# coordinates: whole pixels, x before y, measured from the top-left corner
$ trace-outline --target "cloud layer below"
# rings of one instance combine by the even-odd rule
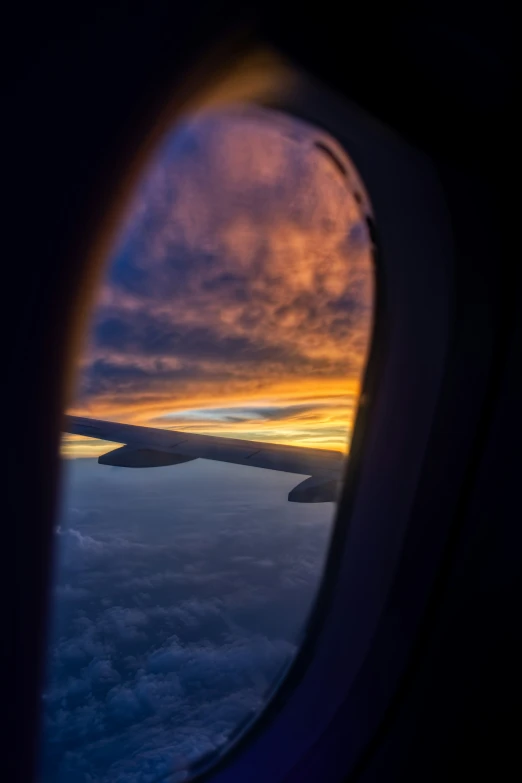
[[[202,756],[223,749],[234,730],[261,711],[273,686],[294,657],[320,579],[331,527],[333,504],[303,507],[285,501],[296,476],[206,462],[182,464],[178,470],[132,471],[101,466],[92,460],[79,459],[68,463],[62,512],[57,529],[57,577],[53,595],[54,621],[48,661],[48,684],[43,698],[44,738],[41,781],[47,783],[151,783],[167,773],[176,772],[171,781],[186,779],[185,769]]]

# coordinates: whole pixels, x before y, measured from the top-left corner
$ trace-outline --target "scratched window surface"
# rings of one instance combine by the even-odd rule
[[[187,433],[342,452],[349,460],[349,446],[371,334],[373,287],[371,248],[360,198],[346,172],[345,152],[323,133],[286,115],[250,107],[232,107],[189,117],[170,130],[144,168],[107,261],[78,366],[75,397],[67,414]],[[45,783],[140,783],[191,779],[199,761],[224,752],[236,732],[259,714],[297,652],[321,580],[335,515],[335,502],[293,503],[287,497],[303,475],[202,459],[154,468],[114,467],[96,460],[121,444],[64,433],[62,445],[62,498],[56,526],[56,558],[46,684],[43,696],[43,736],[40,779]]]

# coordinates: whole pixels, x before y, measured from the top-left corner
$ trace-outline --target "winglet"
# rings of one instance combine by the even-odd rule
[[[339,480],[323,476],[311,476],[300,483],[289,492],[288,497],[288,501],[292,502],[307,503],[334,502],[337,500],[339,488]]]

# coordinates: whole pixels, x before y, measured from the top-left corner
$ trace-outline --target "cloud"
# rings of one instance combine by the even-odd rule
[[[107,277],[94,315],[88,350],[82,359],[78,395],[72,412],[128,421],[151,422],[170,412],[191,408],[218,408],[236,400],[249,405],[268,399],[273,414],[267,417],[275,426],[269,436],[283,442],[292,441],[292,427],[282,411],[291,412],[299,395],[316,416],[316,438],[325,396],[344,394],[352,403],[336,417],[337,442],[343,442],[351,420],[369,340],[373,282],[368,234],[354,197],[326,158],[312,146],[312,133],[302,125],[291,135],[268,113],[205,113],[185,122],[166,138],[145,172],[108,264]],[[215,422],[206,420],[206,432],[216,431]],[[241,436],[241,421],[229,420]],[[331,433],[322,437],[325,445],[331,442]],[[77,454],[82,442],[75,440]]]
[[[84,588],[71,586],[70,584],[65,584],[61,585],[56,585],[53,589],[55,600],[62,601],[69,599],[76,600],[79,598],[84,598],[89,596],[90,592]]]
[[[265,405],[261,403],[255,407],[237,406],[232,406],[221,408],[207,408],[176,412],[160,418],[156,422],[164,424],[168,422],[198,423],[210,421],[215,422],[249,422],[261,420],[268,421],[290,420],[295,421],[304,419],[309,420],[318,414],[323,418],[326,412],[334,410],[344,404],[346,409],[350,409],[350,401],[347,397],[345,400],[339,400],[311,403],[301,403],[290,405]]]
[[[122,469],[111,472],[90,460],[77,460],[67,465],[67,493],[56,539],[59,544],[55,620],[50,646],[48,683],[43,699],[45,739],[41,783],[104,782],[144,783],[177,769],[175,779],[183,779],[184,769],[206,753],[220,752],[235,729],[261,712],[269,692],[292,659],[321,575],[330,526],[331,509],[323,507],[298,508],[286,502],[285,486],[293,477],[245,468],[240,480],[231,466],[209,463],[187,469],[181,480],[168,471],[134,475]],[[196,492],[204,479],[206,492]]]
[[[140,661],[141,666],[134,671],[126,671],[126,678],[120,673],[117,661],[106,658],[94,658],[83,671],[81,678],[70,678],[65,688],[46,697],[48,705],[56,704],[55,709],[47,711],[45,728],[52,741],[47,751],[47,763],[55,781],[82,780],[143,782],[151,779],[149,775],[185,768],[204,754],[221,747],[240,722],[260,709],[263,703],[263,693],[271,684],[274,672],[288,664],[294,652],[294,646],[283,640],[270,640],[261,636],[235,638],[231,636],[223,643],[182,644],[174,637]],[[64,753],[59,760],[52,751]]]

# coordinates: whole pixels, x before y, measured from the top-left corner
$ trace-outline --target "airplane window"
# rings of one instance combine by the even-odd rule
[[[341,475],[348,450],[371,333],[373,286],[371,244],[359,179],[346,153],[325,133],[278,111],[233,105],[187,117],[166,134],[143,171],[111,251],[92,314],[83,354],[79,357],[76,392],[64,423],[62,499],[56,526],[55,582],[43,711],[43,742],[39,779],[45,783],[130,782],[190,779],[198,760],[223,751],[242,728],[260,713],[297,652],[325,563]]]

